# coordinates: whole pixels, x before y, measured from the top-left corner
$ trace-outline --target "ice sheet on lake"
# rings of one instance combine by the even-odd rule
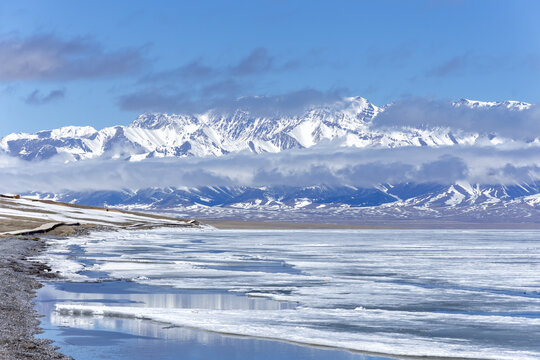
[[[131,280],[148,285],[165,285],[183,289],[218,289],[298,303],[297,308],[284,310],[221,310],[94,305],[90,304],[58,304],[58,310],[65,314],[88,314],[145,318],[214,331],[393,354],[508,359],[540,358],[540,279],[540,233],[536,231],[416,231],[376,230],[266,231],[223,231],[203,229],[156,229],[147,231],[121,231],[113,233],[95,233],[88,236],[54,242],[50,254],[57,264],[62,257],[73,262],[73,249],[78,249],[75,258],[86,271],[104,273],[113,278]],[[63,273],[75,281],[81,281],[77,278],[70,271]]]

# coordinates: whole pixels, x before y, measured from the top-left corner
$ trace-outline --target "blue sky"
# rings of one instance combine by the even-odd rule
[[[178,1],[18,1],[0,2],[0,134],[47,129],[68,125],[90,125],[98,128],[131,122],[139,113],[147,111],[180,112],[200,111],[213,106],[234,106],[237,98],[254,96],[279,97],[301,104],[322,101],[341,96],[362,96],[379,105],[409,97],[436,99],[520,100],[535,103],[540,102],[540,1],[409,1],[395,0],[361,1]]]

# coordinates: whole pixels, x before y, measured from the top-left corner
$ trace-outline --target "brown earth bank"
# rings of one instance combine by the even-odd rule
[[[187,226],[191,227],[200,225],[196,220],[137,212],[95,207],[42,200],[23,198],[12,196],[0,195],[0,237],[12,236],[6,232],[26,230],[31,230],[52,222],[60,223],[49,230],[62,226],[74,226],[87,229],[104,228],[122,228],[164,226]],[[63,220],[54,220],[59,216],[63,217]],[[2,208],[9,211],[3,213]],[[40,233],[50,232],[46,230]]]
[[[219,229],[287,229],[291,230],[298,229],[298,230],[305,229],[364,229],[388,229],[393,227],[384,226],[344,224],[334,224],[314,223],[298,222],[276,221],[228,220],[214,219],[204,219],[200,221],[203,224],[209,225]]]
[[[436,229],[445,230],[540,230],[540,222],[521,223],[517,222],[474,222],[456,221],[445,219],[394,219],[390,218],[386,219],[344,219],[332,217],[323,222],[318,219],[305,220],[299,219],[284,220],[280,219],[259,220],[243,219],[230,217],[224,218],[207,218],[203,215],[194,213],[192,217],[196,217],[201,224],[207,224],[219,229],[314,229],[382,229],[417,230],[432,230]]]

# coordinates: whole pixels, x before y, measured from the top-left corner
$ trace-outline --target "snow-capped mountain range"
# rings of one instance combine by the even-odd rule
[[[142,114],[129,126],[116,126],[97,130],[88,126],[71,126],[29,134],[24,133],[10,134],[0,139],[0,152],[27,160],[41,160],[59,156],[70,162],[92,158],[138,160],[159,157],[216,156],[243,151],[250,151],[255,153],[276,152],[296,148],[309,148],[323,141],[334,141],[338,146],[353,147],[373,147],[436,146],[460,144],[468,145],[498,143],[505,140],[496,138],[489,134],[453,132],[448,129],[428,129],[382,130],[371,127],[375,118],[389,106],[379,107],[360,97],[343,99],[330,105],[313,107],[296,116],[278,114],[272,117],[257,117],[242,109],[230,113],[211,111],[201,114]],[[495,102],[483,102],[467,100],[460,100],[453,105],[473,108],[500,107],[515,111],[519,111],[529,108],[530,104],[515,101]]]
[[[475,185],[463,182],[452,185],[406,183],[397,185],[382,184],[374,188],[362,188],[347,186],[318,186],[302,187],[282,186],[258,188],[248,187],[214,187],[210,186],[190,188],[150,188],[137,190],[68,192],[56,193],[29,193],[25,195],[67,202],[119,208],[130,210],[165,211],[185,216],[200,218],[218,218],[312,222],[326,222],[391,226],[446,226],[454,224],[481,226],[485,224],[509,224],[534,227],[540,224],[540,182],[508,186],[496,185]]]
[[[373,126],[378,116],[393,105],[379,107],[360,97],[343,99],[333,104],[313,107],[296,116],[278,114],[272,117],[257,117],[244,110],[229,112],[209,111],[203,114],[142,114],[129,126],[117,126],[96,130],[91,127],[67,127],[30,134],[10,134],[0,140],[0,152],[29,161],[38,161],[57,156],[68,162],[90,159],[116,159],[128,161],[143,161],[148,158],[221,156],[235,152],[273,153],[294,149],[309,148],[326,141],[336,146],[364,148],[429,147],[453,146],[458,144],[472,146],[499,145],[512,140],[490,134],[472,133],[446,128],[417,129],[413,128],[386,129]],[[102,191],[66,191],[59,193],[26,193],[35,196],[82,204],[153,210],[167,209],[191,216],[287,220],[308,221],[328,221],[328,216],[350,222],[384,222],[390,219],[449,219],[456,221],[540,223],[540,182],[518,183],[513,185],[456,183],[451,185],[424,183],[419,179],[418,183],[382,184],[370,188],[349,186],[283,186],[259,187],[239,186],[227,187],[155,188]],[[452,104],[456,107],[466,107],[479,110],[497,108],[513,111],[522,111],[530,108],[531,104],[515,101],[485,102],[462,99]]]

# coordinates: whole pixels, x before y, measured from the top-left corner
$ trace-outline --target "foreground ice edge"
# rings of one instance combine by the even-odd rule
[[[381,320],[380,315],[387,312],[384,317],[390,321],[395,315],[408,322],[408,317],[429,318],[437,317],[443,321],[463,317],[463,321],[473,319],[484,324],[507,324],[511,321],[519,325],[540,326],[540,319],[516,317],[511,318],[505,317],[478,315],[440,314],[417,312],[413,314],[407,312],[376,310],[358,308],[353,311],[341,309],[320,309],[301,306],[294,310],[265,311],[144,308],[135,307],[94,306],[67,304],[57,304],[56,308],[59,315],[84,315],[148,319],[186,327],[221,333],[247,336],[360,351],[394,355],[502,359],[538,359],[538,352],[520,351],[506,348],[485,346],[479,347],[469,344],[463,339],[449,338],[447,343],[441,338],[418,337],[410,334],[388,333],[352,333],[321,330],[303,326],[304,320],[314,324],[331,320],[344,323],[360,323],[365,319],[371,324]],[[67,242],[52,242],[58,253],[46,255],[50,263],[55,264],[55,270],[59,269],[73,281],[91,280],[77,273],[84,269],[81,264],[69,259],[69,244],[83,245],[95,255],[99,250],[105,253],[117,251],[122,246],[138,246],[122,240],[155,240],[161,230],[157,229],[144,234],[125,231],[109,234],[110,238],[101,242],[97,239],[106,239],[108,235],[103,233],[80,238],[74,238]],[[132,277],[133,272],[140,271],[138,259],[126,257],[121,263],[106,263],[86,270],[110,272],[113,277],[132,280],[142,283],[152,285],[148,278]],[[174,265],[188,265],[183,270],[189,271],[193,263],[188,260]],[[201,230],[178,230],[179,233],[189,232],[202,234]],[[246,291],[258,287],[246,286]],[[281,296],[266,295],[275,299]],[[309,263],[296,262],[303,266]],[[321,278],[317,274],[311,278]],[[152,267],[151,261],[145,264]],[[280,300],[291,300],[285,297]],[[234,233],[226,230],[226,234]],[[295,322],[289,319],[301,320]],[[163,246],[167,246],[165,239]],[[160,262],[158,257],[154,261]],[[521,288],[518,281],[517,288]],[[247,231],[239,233],[251,233]]]
[[[538,359],[537,353],[522,351],[509,351],[498,348],[469,349],[465,344],[434,343],[431,339],[395,333],[382,336],[375,333],[369,334],[362,333],[361,337],[352,334],[318,330],[301,326],[288,321],[294,311],[306,312],[315,322],[322,309],[305,309],[270,311],[266,310],[235,310],[173,309],[106,306],[93,306],[69,304],[56,304],[56,310],[60,315],[118,317],[151,320],[169,324],[230,335],[249,336],[257,338],[282,341],[315,346],[322,346],[339,349],[399,356],[463,358],[478,359],[502,359],[515,360],[517,355],[520,359]],[[333,311],[324,310],[327,316],[329,312],[336,318],[347,319],[347,313],[337,309]],[[320,321],[324,321],[324,317],[320,317]],[[272,323],[272,327],[267,326]]]

